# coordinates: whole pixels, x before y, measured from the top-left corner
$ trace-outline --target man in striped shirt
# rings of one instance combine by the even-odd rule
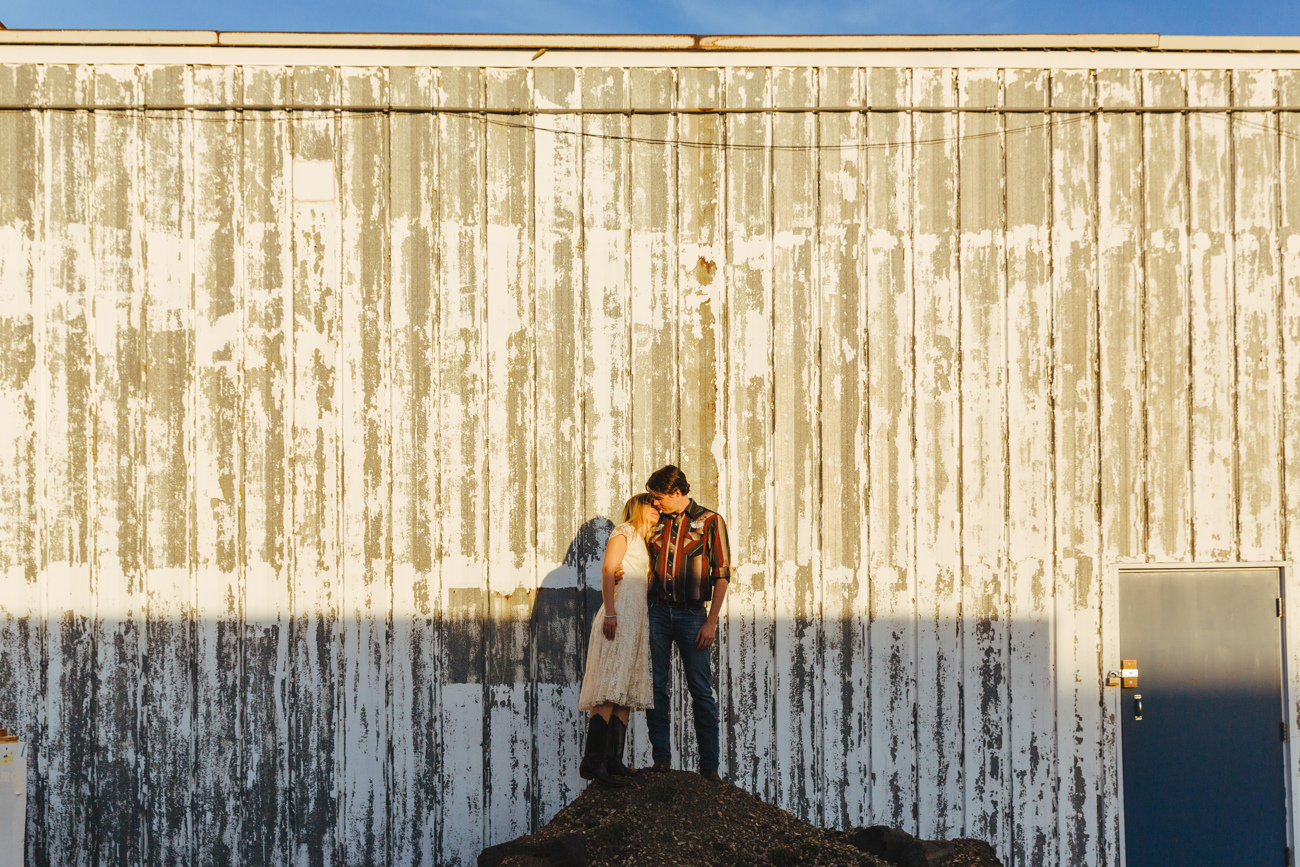
[[[652,581],[648,609],[655,704],[646,714],[656,772],[671,768],[670,719],[671,647],[676,644],[691,695],[701,774],[711,781],[720,782],[718,713],[712,685],[710,649],[715,641],[718,618],[731,576],[730,552],[726,526],[721,516],[689,499],[690,484],[680,469],[669,464],[651,475],[646,486],[662,516],[649,541]]]

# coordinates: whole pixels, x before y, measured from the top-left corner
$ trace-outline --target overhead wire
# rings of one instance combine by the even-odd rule
[[[338,119],[367,117],[377,114],[456,117],[495,127],[596,140],[703,150],[776,152],[848,151],[943,145],[1032,132],[1078,123],[1102,115],[1138,116],[1171,114],[1218,117],[1240,126],[1278,135],[1283,139],[1300,140],[1300,122],[1294,131],[1283,128],[1280,115],[1300,112],[1300,107],[1177,107],[989,107],[890,106],[727,109],[707,110],[638,110],[419,108],[384,106],[237,106],[195,105],[30,106],[0,105],[0,113],[112,113],[152,120],[196,120],[223,123],[253,119],[282,123],[290,119],[273,113],[292,115],[294,122],[332,122]],[[589,130],[585,118],[596,117],[606,120],[646,117],[717,118],[725,121],[730,116],[819,116],[830,114],[884,115],[905,113],[933,115],[991,114],[1046,118],[1038,122],[978,132],[958,132],[952,135],[879,141],[819,142],[803,144],[734,141],[730,136],[719,135],[719,140],[659,137]],[[536,116],[567,116],[580,119],[576,128],[537,125]],[[1273,115],[1275,124],[1252,119],[1255,115]],[[511,120],[523,116],[532,120]]]
[[[948,144],[1000,136],[1005,132],[1018,133],[1081,121],[1083,117],[1071,117],[1064,121],[1052,120],[1017,128],[1011,131],[997,130],[975,133],[960,133],[956,135],[918,139],[913,138],[879,142],[854,142],[801,144],[755,143],[728,141],[694,141],[680,138],[668,139],[612,133],[593,132],[584,129],[568,130],[537,126],[533,124],[522,124],[486,118],[485,122],[489,125],[518,128],[533,132],[578,135],[586,139],[625,142],[634,144],[665,145],[700,150],[774,152],[846,151],[884,149],[903,147]]]

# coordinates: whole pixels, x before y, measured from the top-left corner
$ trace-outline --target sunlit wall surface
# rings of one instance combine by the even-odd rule
[[[0,46],[0,720],[31,744],[28,864],[241,863],[470,864],[482,847],[536,829],[580,791],[578,690],[604,541],[621,504],[664,462],[683,466],[696,499],[725,515],[737,565],[715,654],[726,776],[753,793],[825,825],[890,823],[927,836],[987,838],[1009,865],[1117,865],[1116,695],[1102,680],[1118,663],[1115,566],[1126,563],[1285,561],[1300,537],[1300,114],[1296,54],[985,52],[622,53],[240,49],[239,56],[120,46],[71,63],[71,49]],[[694,768],[694,738],[678,681],[678,766]],[[633,732],[639,762],[649,754],[639,720]]]

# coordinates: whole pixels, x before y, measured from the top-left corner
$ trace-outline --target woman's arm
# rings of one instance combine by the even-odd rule
[[[612,534],[608,541],[601,571],[602,575],[602,598],[604,606],[603,635],[610,641],[614,638],[617,623],[615,607],[616,574],[621,571],[621,563],[627,548],[627,538],[623,533]]]

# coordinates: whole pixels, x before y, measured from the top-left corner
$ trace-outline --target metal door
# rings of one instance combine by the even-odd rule
[[[1279,602],[1280,575],[1276,569],[1121,571],[1119,578],[1121,656],[1137,669],[1121,688],[1121,720],[1126,867],[1249,865],[1263,867],[1288,864]]]

